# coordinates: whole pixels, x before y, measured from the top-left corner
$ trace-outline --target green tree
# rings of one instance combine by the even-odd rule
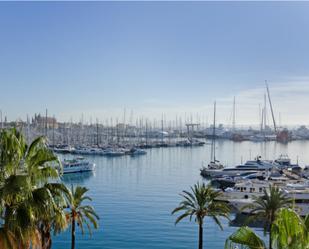
[[[67,213],[67,217],[71,226],[71,248],[74,249],[75,247],[75,242],[76,222],[84,235],[84,224],[86,225],[91,236],[92,233],[90,223],[91,223],[96,230],[99,227],[97,222],[99,219],[98,215],[95,212],[92,206],[88,205],[83,205],[84,200],[93,201],[89,196],[85,195],[88,190],[87,188],[79,186],[75,187],[75,189],[72,185],[72,189],[68,196],[68,205],[69,212]]]
[[[58,229],[55,224],[60,221],[57,215],[62,212],[63,216],[64,194],[65,187],[59,183],[48,183],[53,179],[57,180],[59,175],[56,167],[60,166],[58,159],[48,148],[44,137],[36,138],[28,147],[22,134],[15,129],[10,130],[3,130],[0,135],[0,209],[2,220],[0,227],[0,241],[6,244],[5,248],[17,248],[16,244],[22,248],[35,247],[40,245],[44,248],[51,248],[43,242],[48,240],[44,236],[48,236],[48,232],[44,234],[42,228],[47,224],[51,224],[49,231],[53,228]],[[62,222],[61,228],[65,228],[65,223]],[[47,242],[51,245],[51,241]]]
[[[197,222],[199,227],[199,243],[198,248],[201,249],[203,248],[203,232],[204,218],[207,216],[211,217],[222,230],[223,228],[219,219],[220,215],[222,217],[228,218],[230,212],[229,208],[226,204],[222,202],[216,201],[218,197],[220,197],[221,193],[204,184],[197,183],[191,188],[191,192],[187,191],[183,191],[181,195],[183,199],[180,203],[179,206],[172,211],[172,214],[182,211],[183,213],[176,219],[175,224],[188,216],[191,222],[193,215],[195,218],[195,222]]]
[[[284,207],[288,207],[292,203],[292,199],[288,198],[278,187],[270,185],[267,191],[265,188],[264,191],[263,196],[258,197],[254,196],[253,199],[253,204],[245,205],[244,209],[250,208],[252,216],[248,219],[261,219],[265,221],[264,226],[264,232],[269,231],[269,249],[272,249],[272,232],[271,228],[273,223],[276,218],[277,213],[280,208]]]
[[[69,191],[68,190],[65,185],[56,183],[49,183],[45,185],[45,188],[48,188],[53,198],[50,198],[51,201],[50,206],[53,208],[47,212],[42,211],[39,220],[39,231],[41,235],[41,249],[50,249],[52,246],[52,235],[52,230],[55,236],[56,235],[61,232],[65,230],[68,226],[65,210],[67,203],[65,197]]]
[[[274,245],[275,243],[276,248],[281,249],[309,249],[309,214],[303,219],[294,211],[290,209],[281,209],[277,214],[276,220],[274,222],[271,229],[272,230]]]

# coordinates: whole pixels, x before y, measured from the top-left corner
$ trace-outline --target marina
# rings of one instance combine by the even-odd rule
[[[250,249],[309,249],[309,47],[309,2],[175,1],[16,1],[0,2],[1,51],[0,70],[1,93],[0,110],[0,249]]]
[[[91,173],[85,173],[67,174],[63,176],[63,181],[67,184],[82,184],[90,188],[92,196],[96,201],[94,205],[100,216],[104,217],[100,223],[100,227],[90,240],[88,236],[78,236],[78,242],[82,248],[86,246],[91,249],[108,248],[131,248],[142,249],[146,247],[151,249],[168,248],[176,249],[181,248],[194,248],[197,244],[196,237],[197,231],[194,223],[184,223],[174,226],[174,218],[169,214],[179,200],[178,194],[181,190],[186,189],[194,182],[201,181],[210,182],[199,175],[203,162],[210,162],[211,146],[199,146],[195,147],[164,147],[147,149],[147,154],[140,157],[104,157],[96,155],[85,155],[87,160],[96,164],[95,172]],[[250,160],[250,155],[254,152],[263,158],[279,158],[281,154],[288,155],[292,162],[298,162],[303,169],[309,161],[308,151],[309,143],[305,141],[296,141],[286,144],[274,142],[256,143],[247,141],[242,143],[218,140],[216,144],[216,154],[225,167],[231,167]],[[224,230],[220,231],[210,219],[205,219],[208,225],[205,229],[205,239],[210,249],[222,249],[227,236],[238,228],[230,225],[224,220]],[[54,242],[56,248],[64,248],[68,234],[65,233],[55,237]],[[263,237],[263,232],[261,228],[254,229]],[[72,157],[68,154],[59,154],[60,157]]]

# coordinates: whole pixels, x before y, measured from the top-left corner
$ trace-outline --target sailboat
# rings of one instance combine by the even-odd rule
[[[214,112],[213,129],[213,133],[211,147],[211,160],[209,164],[208,165],[208,169],[220,169],[224,168],[222,164],[216,158],[216,124],[216,102],[214,102]]]

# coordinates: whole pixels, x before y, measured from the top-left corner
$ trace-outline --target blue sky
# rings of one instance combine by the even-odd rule
[[[10,119],[25,118],[27,113],[44,112],[46,107],[61,120],[79,120],[83,112],[85,118],[96,117],[103,121],[106,117],[122,117],[123,109],[129,111],[133,110],[135,116],[146,116],[150,118],[160,118],[163,112],[170,119],[176,116],[200,113],[204,118],[211,117],[212,103],[216,99],[218,103],[218,118],[220,122],[228,123],[232,107],[232,98],[236,95],[237,107],[237,124],[258,123],[258,107],[263,103],[264,79],[268,79],[277,117],[280,111],[284,124],[309,123],[309,28],[309,3],[275,2],[104,2],[26,2],[0,2],[0,108]]]

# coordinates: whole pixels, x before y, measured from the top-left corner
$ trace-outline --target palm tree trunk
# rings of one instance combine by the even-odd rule
[[[269,249],[272,249],[272,233],[270,228],[269,233]]]
[[[71,237],[72,235],[71,239],[72,237],[71,248],[71,249],[75,249],[75,220],[72,216],[72,227],[71,234],[72,232]]]
[[[199,244],[198,249],[203,249],[203,225],[201,224],[199,224]]]
[[[39,228],[41,236],[41,244],[42,249],[51,249],[52,246],[51,231],[50,232],[51,228],[50,226],[46,221],[45,224],[41,224],[40,228]]]
[[[273,222],[273,218],[270,219],[269,230],[269,249],[272,249],[272,230],[271,232]],[[274,217],[274,215],[270,216],[273,217]]]

